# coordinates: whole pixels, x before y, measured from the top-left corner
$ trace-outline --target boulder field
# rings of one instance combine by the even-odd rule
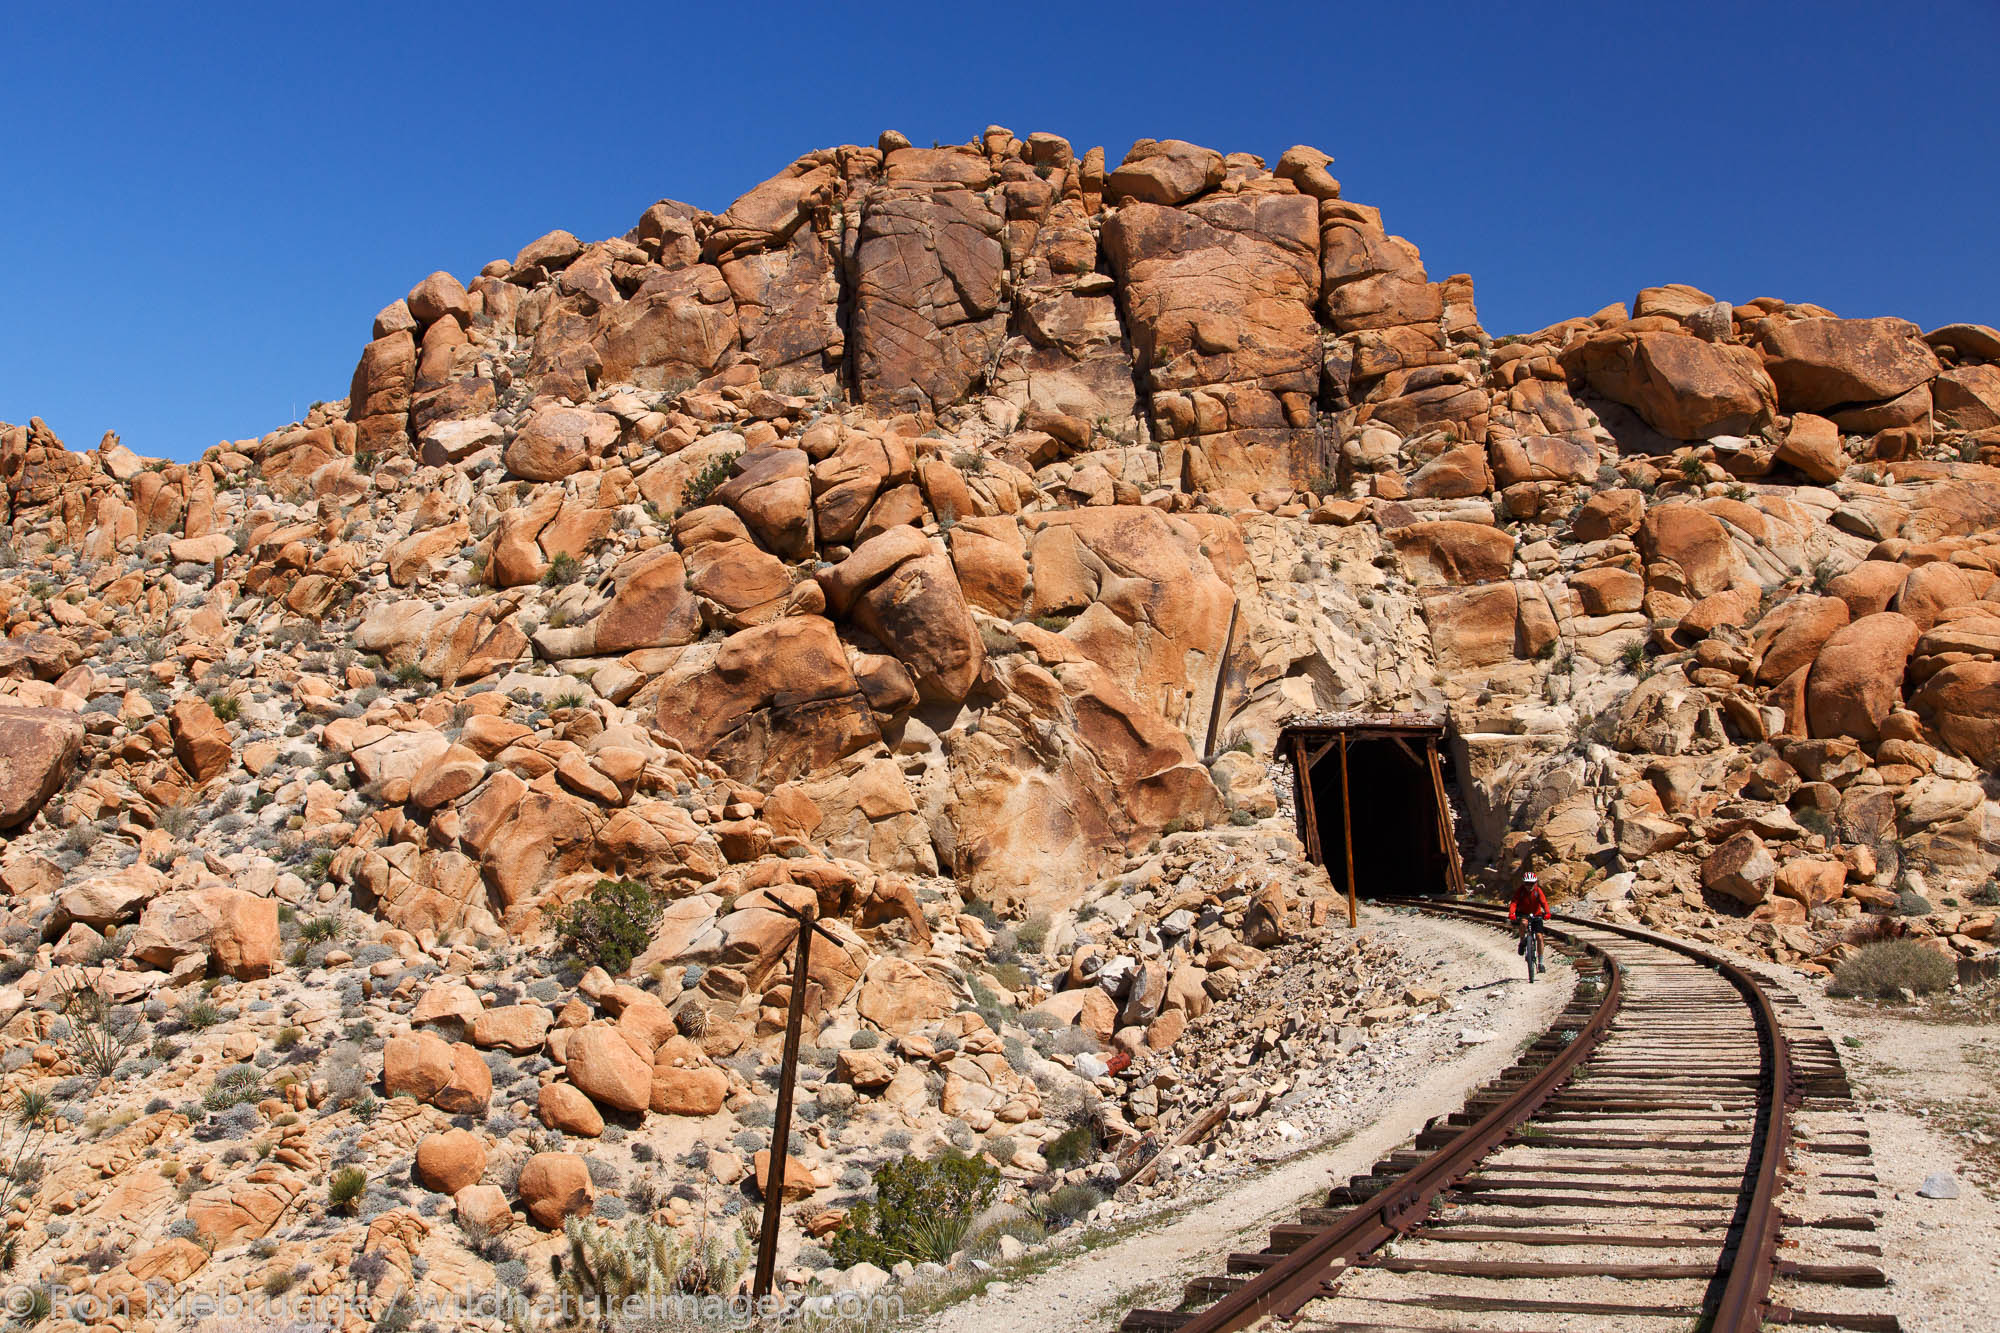
[[[375,316],[345,395],[285,427],[175,463],[0,422],[0,1105],[35,1107],[39,1185],[2,1201],[15,1265],[111,1296],[148,1283],[326,1294],[364,1271],[377,1317],[408,1291],[456,1291],[567,1252],[566,1221],[648,1217],[696,1236],[748,1225],[761,1207],[777,1051],[795,985],[807,1015],[801,1109],[784,1162],[786,1282],[829,1276],[820,1245],[884,1159],[952,1144],[988,1154],[1014,1194],[1107,1180],[1205,1098],[1197,1051],[1279,1075],[1297,1048],[1339,1059],[1446,1000],[1378,944],[1349,941],[1333,887],[1298,838],[1282,727],[1361,713],[1422,713],[1445,727],[1458,838],[1476,884],[1536,868],[1559,902],[1825,973],[1868,938],[1903,934],[1955,959],[1987,956],[2000,901],[2000,333],[1664,286],[1544,329],[1495,338],[1480,325],[1470,276],[1439,278],[1304,146],[1277,160],[1146,139],[1122,158],[996,127],[972,144],[918,149],[900,135],[809,153],[719,213],[663,199],[615,239],[550,232],[469,278],[433,272]],[[1314,978],[1316,1024],[1271,1037],[1288,976]],[[790,976],[795,912],[825,926],[806,978]],[[1110,1156],[1078,1161],[1075,1127]]]

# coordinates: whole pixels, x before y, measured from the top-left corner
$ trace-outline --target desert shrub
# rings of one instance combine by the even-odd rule
[[[223,1013],[219,1007],[207,1000],[195,1000],[182,1004],[176,1016],[181,1024],[190,1029],[198,1031],[214,1026],[223,1021]]]
[[[255,1066],[239,1064],[221,1070],[201,1100],[204,1108],[210,1112],[223,1111],[244,1103],[253,1103],[262,1097],[261,1072]]]
[[[740,453],[733,451],[719,455],[688,481],[683,490],[680,512],[684,513],[705,505],[715,490],[729,479]]]
[[[367,1188],[367,1175],[357,1167],[343,1167],[334,1172],[328,1183],[328,1204],[331,1209],[351,1210]]]
[[[576,557],[566,552],[559,552],[552,556],[541,577],[542,586],[552,588],[568,586],[577,582],[582,577],[582,566]]]
[[[880,1166],[873,1174],[876,1197],[855,1207],[829,1244],[834,1263],[842,1268],[866,1261],[887,1269],[902,1260],[942,1262],[961,1247],[972,1217],[990,1204],[1002,1181],[998,1170],[984,1159],[951,1150],[932,1160],[906,1156]]]
[[[114,1005],[99,983],[101,979],[78,972],[78,979],[64,987],[59,994],[59,1008],[70,1023],[70,1035],[66,1044],[73,1061],[80,1068],[99,1079],[111,1078],[132,1052],[140,1047],[144,1039],[144,1025],[138,1013],[127,1007]]]
[[[562,950],[585,966],[600,966],[613,975],[621,974],[650,942],[652,929],[662,910],[661,898],[650,887],[633,880],[600,880],[587,896],[574,902],[557,914],[555,930]]]
[[[1050,1229],[1059,1229],[1084,1219],[1099,1205],[1104,1202],[1105,1196],[1094,1188],[1080,1184],[1062,1186],[1035,1202],[1033,1209]]]
[[[1014,1207],[1002,1205],[975,1219],[964,1241],[964,1249],[973,1256],[990,1260],[997,1254],[1001,1238],[1010,1236],[1024,1244],[1032,1246],[1046,1240],[1047,1228],[1035,1217]]]
[[[881,1041],[881,1033],[873,1029],[859,1029],[851,1036],[848,1044],[851,1049],[862,1050],[872,1049],[878,1047]]]
[[[1893,998],[1902,989],[1917,994],[1927,994],[1951,988],[1958,978],[1953,962],[1916,941],[1907,939],[1879,941],[1866,944],[1836,968],[1829,990],[1831,994],[1882,999]]]
[[[1096,1136],[1090,1125],[1080,1123],[1071,1127],[1047,1142],[1042,1150],[1044,1159],[1052,1170],[1064,1170],[1087,1165],[1096,1160],[1099,1151]]]
[[[236,695],[220,692],[209,697],[208,702],[211,710],[218,720],[226,723],[235,721],[240,717],[241,703]]]

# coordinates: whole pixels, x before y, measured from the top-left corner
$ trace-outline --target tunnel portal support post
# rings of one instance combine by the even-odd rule
[[[1283,726],[1275,753],[1292,761],[1300,839],[1310,861],[1343,876],[1351,929],[1358,924],[1358,873],[1365,866],[1378,891],[1407,891],[1419,881],[1460,896],[1465,892],[1465,876],[1458,850],[1444,758],[1438,747],[1448,728],[1442,717],[1402,713],[1344,713]],[[1335,798],[1333,782],[1338,781],[1341,848],[1330,858],[1332,808],[1320,809]],[[1358,813],[1362,821],[1362,856],[1357,857],[1355,824]],[[1335,759],[1316,785],[1313,771],[1326,759]],[[1357,810],[1353,779],[1358,773],[1363,783]],[[1428,805],[1433,819],[1425,821],[1415,807]],[[1385,755],[1400,755],[1402,760],[1383,767]],[[1412,854],[1421,865],[1409,864]]]

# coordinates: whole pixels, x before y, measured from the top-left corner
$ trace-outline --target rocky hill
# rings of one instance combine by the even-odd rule
[[[664,200],[608,241],[550,232],[466,282],[435,272],[377,315],[345,400],[186,464],[63,446],[40,422],[0,428],[0,784],[7,1258],[80,1292],[166,1287],[325,1294],[362,1269],[370,1308],[520,1273],[565,1245],[565,1217],[651,1218],[713,1249],[757,1208],[746,1166],[767,1138],[793,908],[815,908],[847,946],[815,954],[788,1275],[797,1287],[883,1157],[948,1141],[985,1148],[1019,1194],[1106,1177],[1076,1144],[1158,1142],[1223,1091],[1174,1055],[1190,1026],[1239,1066],[1288,1058],[1258,1033],[1287,949],[1324,927],[1333,895],[1295,838],[1277,735],[1287,719],[1333,712],[1424,712],[1449,722],[1464,842],[1480,875],[1537,866],[1558,897],[1821,972],[1866,938],[1908,933],[1955,957],[1987,953],[2000,837],[2000,334],[1663,286],[1544,330],[1494,339],[1479,324],[1470,277],[1439,280],[1303,146],[1277,161],[1143,140],[1116,166],[1057,137],[990,129],[981,144],[917,149],[900,136],[808,154],[716,215]],[[1437,1003],[1393,957],[1349,949],[1352,974],[1319,1021],[1373,1028]]]

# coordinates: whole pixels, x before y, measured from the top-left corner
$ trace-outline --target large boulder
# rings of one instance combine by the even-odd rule
[[[1827,638],[1852,620],[1848,604],[1834,596],[1799,596],[1780,605],[1758,623],[1752,649],[1756,681],[1773,685],[1813,662]]]
[[[744,629],[715,645],[694,645],[662,680],[656,717],[658,727],[689,753],[708,757],[742,781],[770,774],[779,780],[822,768],[879,740],[880,733],[832,624],[820,616],[799,615]]]
[[[277,901],[232,888],[211,887],[155,897],[147,906],[132,934],[131,956],[151,966],[171,969],[184,959],[205,953],[211,970],[247,980],[269,976],[275,966],[279,947]]]
[[[1735,550],[1723,522],[1707,512],[1690,504],[1659,505],[1648,509],[1639,527],[1638,542],[1648,564],[1649,582],[1656,582],[1653,566],[1668,565],[1684,587],[1684,595],[1698,599],[1724,591],[1734,580]]]
[[[452,1129],[427,1135],[417,1146],[414,1169],[417,1180],[426,1188],[440,1193],[455,1194],[461,1189],[479,1182],[487,1164],[487,1151],[483,1137],[464,1129]]]
[[[1411,523],[1388,533],[1413,582],[1421,584],[1463,585],[1486,583],[1506,579],[1511,571],[1516,541],[1511,534],[1491,525],[1451,520]]]
[[[1932,379],[1939,371],[1938,361],[1915,325],[1897,318],[1846,319],[1808,318],[1772,324],[1761,337],[1764,363],[1786,412],[1821,412],[1838,406],[1894,398]]]
[[[2000,663],[1985,661],[1954,662],[1930,677],[1912,698],[1912,706],[1926,719],[1945,743],[1990,771],[2000,771]]]
[[[543,1152],[532,1155],[522,1168],[517,1185],[519,1197],[531,1221],[546,1230],[557,1231],[568,1217],[589,1215],[594,1209],[594,1190],[585,1159],[575,1154],[556,1152]]]
[[[1170,206],[1180,204],[1223,182],[1225,161],[1220,153],[1182,140],[1142,140],[1134,144],[1124,161],[1105,178],[1105,195],[1118,203],[1135,202]]]
[[[1710,342],[1668,330],[1634,332],[1614,330],[1589,337],[1563,351],[1563,366],[1598,395],[1634,409],[1653,429],[1676,439],[1695,440],[1752,433],[1769,422],[1776,409],[1777,394],[1756,353],[1742,345]]]
[[[209,703],[194,695],[187,695],[176,701],[170,711],[169,720],[175,755],[182,767],[197,784],[206,784],[226,771],[231,761],[232,753],[227,727],[217,716]]]
[[[626,1112],[642,1113],[648,1109],[653,1075],[652,1065],[612,1023],[594,1023],[570,1032],[562,1056],[569,1081],[600,1105]]]
[[[540,409],[524,423],[504,452],[504,463],[511,474],[524,480],[543,482],[557,481],[585,468],[617,439],[621,428],[617,419],[611,415],[581,408],[549,406]]]
[[[851,618],[904,663],[925,699],[960,703],[970,692],[985,662],[983,643],[949,558],[916,528],[895,527],[861,544],[846,561],[821,571],[818,581],[834,614]]]
[[[65,781],[83,740],[84,728],[79,715],[62,709],[0,705],[0,830],[16,829],[32,820]]]
[[[605,1127],[604,1117],[592,1100],[571,1084],[556,1082],[543,1085],[538,1092],[537,1112],[544,1125],[559,1132],[580,1137],[594,1138],[601,1135]]]
[[[56,899],[58,923],[80,922],[98,931],[132,919],[147,904],[166,890],[167,879],[157,870],[140,862],[120,870],[80,880],[64,887]]]
[[[1743,830],[1728,838],[1702,862],[1701,875],[1704,887],[1729,897],[1749,907],[1755,907],[1769,896],[1777,868],[1775,860],[1754,832]]]
[[[409,1095],[451,1114],[483,1114],[491,1095],[491,1073],[475,1047],[464,1043],[448,1043],[429,1031],[392,1036],[384,1047],[383,1085],[386,1096]]]
[[[1907,617],[1891,611],[1858,618],[1830,635],[1815,658],[1807,684],[1807,714],[1812,737],[1847,737],[1870,743],[1879,738],[1881,722],[1902,702],[1903,681],[1908,661],[1920,635],[1917,625]]]
[[[874,406],[941,410],[961,399],[983,374],[1006,329],[1001,305],[1007,266],[1002,234],[1006,223],[998,196],[963,188],[924,187],[916,189],[889,188],[873,192],[864,200],[850,270],[854,274],[852,328],[857,388],[863,401]]]

